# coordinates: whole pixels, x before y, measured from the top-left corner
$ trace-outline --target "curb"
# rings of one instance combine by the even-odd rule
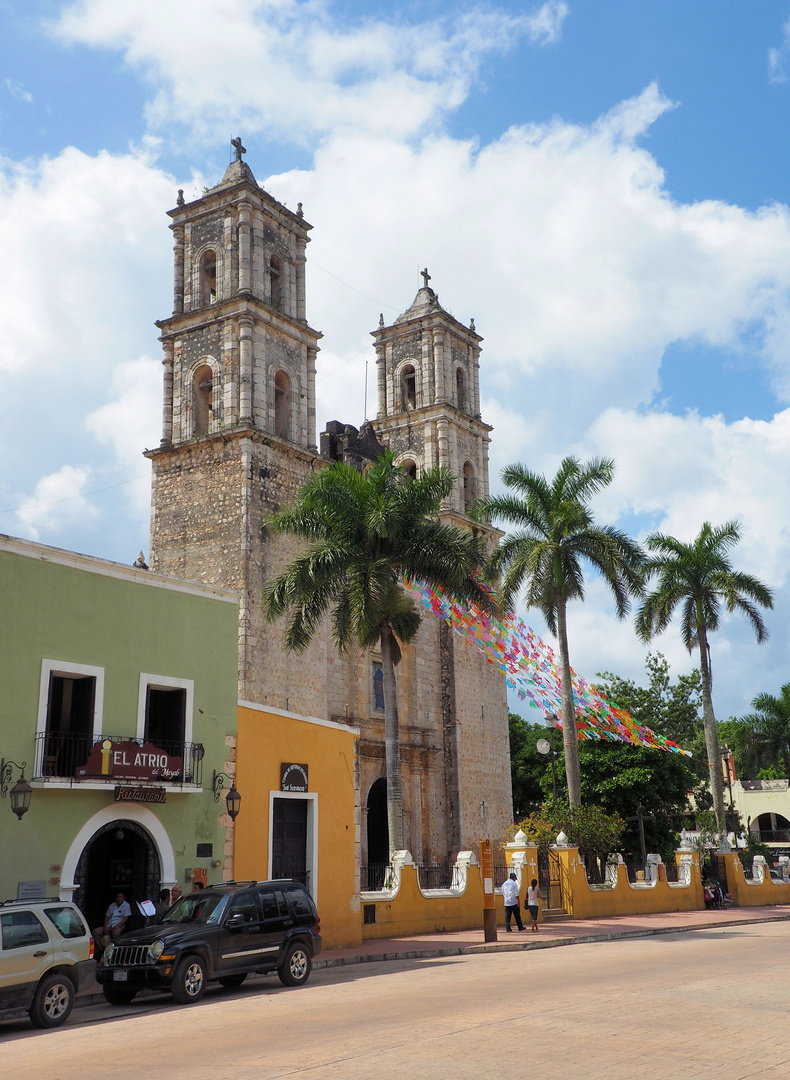
[[[356,965],[403,960],[426,959],[503,952],[520,952],[613,941],[646,938],[657,936],[785,921],[790,921],[790,911],[786,914],[708,922],[692,925],[647,927],[643,929],[616,931],[600,934],[584,934],[536,941],[510,942],[425,948],[406,948],[380,953],[362,953],[338,957],[317,958],[313,963],[313,970],[337,968]],[[86,1007],[106,1003],[103,993],[84,994],[76,999],[74,1007]],[[167,991],[144,991],[139,996],[160,996]],[[249,978],[267,978],[254,972]]]
[[[790,921],[790,914],[711,922],[689,926],[664,926],[625,931],[614,931],[610,933],[582,935],[536,941],[498,943],[425,949],[406,949],[378,954],[357,954],[346,957],[335,957],[315,960],[313,964],[314,969],[339,967],[383,961],[438,958],[486,953],[530,951],[575,945],[643,938],[680,933],[690,933],[700,930],[716,929],[784,921]]]

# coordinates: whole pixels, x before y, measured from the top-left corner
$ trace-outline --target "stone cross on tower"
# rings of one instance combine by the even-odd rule
[[[243,147],[241,138],[238,137],[231,140],[231,145],[235,148],[236,158],[237,162],[241,163],[242,159],[242,155],[246,153],[246,148]]]
[[[424,288],[428,288],[428,283],[431,279],[431,277],[427,270],[426,266],[421,273],[424,281]]]

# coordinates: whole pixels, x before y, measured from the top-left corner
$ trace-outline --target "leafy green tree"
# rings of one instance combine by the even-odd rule
[[[588,871],[597,868],[599,881],[603,879],[604,868],[608,855],[619,848],[625,826],[625,822],[616,814],[608,813],[599,806],[587,804],[585,805],[571,805],[559,818],[560,827],[564,830],[570,843],[578,846],[580,854],[584,860]]]
[[[693,542],[685,543],[667,535],[654,533],[645,540],[648,550],[653,553],[646,566],[646,579],[657,578],[657,584],[644,601],[636,619],[637,634],[646,641],[667,628],[677,607],[681,606],[681,635],[687,650],[699,650],[704,727],[711,789],[718,830],[722,837],[726,831],[722,773],[717,729],[711,694],[711,673],[708,635],[719,628],[722,603],[728,612],[740,611],[751,622],[759,643],[768,635],[757,605],[772,609],[773,597],[770,589],[753,576],[733,569],[729,557],[729,551],[740,539],[740,525],[733,521],[716,528],[706,521]]]
[[[269,622],[289,612],[283,647],[290,651],[304,651],[330,611],[332,642],[342,652],[354,641],[364,648],[381,647],[385,722],[388,819],[390,851],[404,847],[397,695],[395,668],[401,657],[401,644],[411,642],[421,625],[420,613],[402,585],[404,575],[443,589],[461,603],[473,602],[487,610],[491,599],[475,577],[484,557],[483,538],[470,531],[438,521],[443,501],[451,494],[456,480],[446,468],[427,469],[420,478],[410,479],[387,452],[363,474],[345,463],[335,462],[315,474],[301,489],[293,505],[273,516],[268,523],[274,531],[291,534],[309,543],[305,550],[265,586],[263,604]]]
[[[545,780],[548,775],[548,790],[551,790],[551,766],[546,757],[540,754],[537,749],[538,740],[546,737],[546,728],[539,724],[531,724],[518,714],[509,713],[510,754],[514,820],[519,820],[542,805],[546,795]]]
[[[625,708],[639,724],[647,726],[690,750],[703,730],[699,712],[702,703],[700,671],[695,668],[689,675],[681,674],[674,683],[670,675],[670,665],[663,654],[648,652],[644,661],[649,684],[645,687],[639,686],[633,681],[609,672],[597,673],[597,685],[621,708]]]
[[[539,608],[551,632],[557,636],[561,672],[563,740],[570,803],[579,804],[581,791],[577,734],[570,668],[566,611],[569,600],[584,600],[584,563],[599,573],[612,592],[618,617],[625,617],[630,607],[630,598],[643,593],[642,576],[643,552],[629,537],[612,526],[597,526],[588,505],[594,495],[613,481],[614,461],[596,458],[583,464],[573,457],[565,457],[552,481],[517,464],[506,467],[501,475],[508,494],[480,500],[475,509],[476,516],[493,517],[516,530],[505,537],[493,555],[488,568],[493,578],[502,575],[502,603],[511,605],[523,589],[526,606]]]

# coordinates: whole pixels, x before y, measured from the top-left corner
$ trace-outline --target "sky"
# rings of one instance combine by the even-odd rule
[[[484,336],[480,373],[483,417],[492,424],[492,491],[502,467],[515,460],[550,476],[565,455],[614,457],[616,479],[593,503],[597,521],[618,525],[640,540],[656,528],[690,541],[704,522],[740,521],[743,536],[732,560],[775,590],[767,643],[759,646],[743,618],[726,616],[711,644],[718,718],[747,713],[752,698],[790,679],[790,2],[582,0],[458,4],[434,0],[398,4],[339,0],[76,0],[0,0],[0,229],[7,273],[0,295],[0,367],[5,405],[0,433],[0,532],[127,563],[148,550],[150,466],[141,453],[161,438],[161,354],[154,322],[172,308],[172,244],[166,214],[181,187],[189,200],[220,179],[231,155],[230,138],[241,134],[257,182],[293,209],[299,201],[314,229],[308,251],[308,319],[323,335],[317,378],[319,429],[331,418],[358,424],[364,419],[365,369],[374,359],[370,332],[409,307],[427,265],[443,306]],[[617,622],[602,582],[589,578],[586,600],[569,611],[571,663],[586,678],[608,671],[642,680],[645,650],[629,621]],[[693,665],[675,624],[655,643],[679,674]],[[526,618],[542,634],[538,614]]]

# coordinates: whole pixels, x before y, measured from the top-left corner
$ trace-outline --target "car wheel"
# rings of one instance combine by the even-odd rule
[[[137,993],[137,989],[132,987],[117,985],[111,983],[103,985],[103,991],[105,999],[110,1005],[121,1006],[130,1004],[134,999]]]
[[[282,963],[278,969],[278,975],[282,983],[287,986],[300,986],[306,982],[311,972],[312,962],[310,954],[306,946],[298,941],[288,947]]]
[[[178,1004],[191,1004],[201,999],[206,990],[206,972],[204,962],[199,956],[190,955],[181,959],[176,968],[172,983],[172,995]]]
[[[29,1012],[32,1023],[39,1028],[50,1028],[62,1024],[69,1016],[73,1007],[75,994],[74,986],[68,977],[60,974],[52,974],[42,978],[37,987]]]
[[[229,975],[218,980],[221,985],[226,988],[235,988],[241,985],[245,980],[247,976],[247,973],[241,973],[239,974]]]

